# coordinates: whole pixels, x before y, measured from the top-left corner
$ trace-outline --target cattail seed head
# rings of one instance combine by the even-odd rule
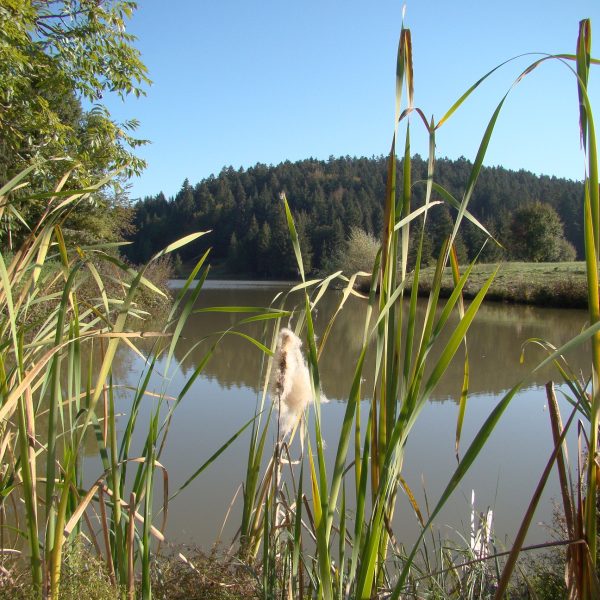
[[[279,414],[281,434],[285,436],[302,416],[305,409],[312,400],[312,392],[309,372],[301,350],[302,342],[294,332],[287,328],[282,328],[279,333],[279,337],[274,359],[274,367],[271,385],[271,394],[273,401],[279,403]]]

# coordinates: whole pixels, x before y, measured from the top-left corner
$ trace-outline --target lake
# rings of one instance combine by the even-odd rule
[[[559,375],[550,368],[540,373],[515,397],[478,459],[437,521],[441,536],[468,535],[471,490],[475,490],[477,510],[493,507],[496,537],[510,544],[551,451],[551,437],[544,385],[550,378],[559,382]],[[161,462],[168,468],[171,493],[254,414],[255,406],[262,393],[261,351],[238,335],[225,337],[175,413]],[[586,312],[490,303],[481,308],[469,332],[470,390],[462,441],[463,452],[502,395],[544,357],[542,350],[530,345],[521,364],[521,344],[531,338],[543,338],[557,346],[575,336],[586,323]],[[459,354],[421,414],[407,444],[403,474],[425,513],[425,494],[432,509],[455,468],[454,441],[459,398],[463,377],[462,350]],[[236,491],[244,479],[249,435],[247,431],[170,505],[166,537],[174,543],[192,543],[208,550],[218,537]],[[352,297],[342,310],[332,330],[319,366],[324,390],[329,402],[322,405],[323,429],[331,462],[361,341],[366,301]],[[176,364],[170,370],[166,384],[156,377],[151,384],[157,390],[174,396],[193,373],[215,338],[197,343],[212,332],[226,330],[246,315],[209,312],[191,315],[175,353]],[[284,284],[208,281],[201,292],[198,307],[223,306],[269,306]],[[546,540],[552,519],[553,499],[558,499],[557,479],[553,474],[527,541],[534,544]],[[415,517],[405,496],[400,494],[397,503],[395,526],[396,538],[409,545],[418,531]],[[136,385],[144,365],[142,359],[123,347],[118,356],[116,375]],[[341,295],[333,290],[322,299],[315,316],[317,335],[321,334]],[[239,526],[241,499],[239,494],[220,537],[226,546]],[[589,372],[587,347],[581,347],[568,356],[572,368]],[[368,362],[364,373],[366,394],[360,411],[366,416],[373,375],[373,362]],[[270,344],[263,332],[264,322],[245,327],[243,331]],[[154,400],[148,399],[140,418],[140,424],[147,422]],[[561,400],[564,421],[569,404]],[[127,412],[127,402],[123,399],[120,411]],[[418,304],[421,315],[425,309],[425,302]],[[266,444],[274,442],[275,429]]]

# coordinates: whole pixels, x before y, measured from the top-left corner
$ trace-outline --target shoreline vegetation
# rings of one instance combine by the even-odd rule
[[[535,305],[558,308],[571,308],[586,309],[588,304],[585,262],[532,263],[506,262],[502,263],[486,295],[486,301],[504,302]],[[496,268],[494,264],[477,264],[472,270],[468,281],[463,289],[463,298],[473,299]],[[419,295],[426,296],[431,292],[435,271],[434,267],[428,267],[421,272],[419,283]],[[440,294],[443,298],[450,296],[454,289],[451,270],[446,268],[443,276]],[[409,278],[408,289],[412,289],[412,278]]]
[[[499,266],[498,272],[491,284],[485,298],[485,302],[502,302],[560,308],[586,309],[588,305],[586,270],[584,261],[539,263],[527,262],[504,262],[499,264],[475,264],[468,280],[463,289],[463,298],[468,299],[474,298],[494,271]],[[260,285],[270,285],[290,283],[281,280],[253,279],[242,274],[231,273],[217,268],[212,270],[210,280],[217,282],[226,281],[255,282]],[[426,297],[431,293],[436,268],[431,266],[420,271],[418,292],[420,296]],[[455,289],[450,267],[445,269],[441,284],[440,297],[448,298]],[[367,277],[357,279],[356,287],[360,291],[368,293],[370,282]],[[405,289],[408,294],[412,289],[413,279],[409,273]]]

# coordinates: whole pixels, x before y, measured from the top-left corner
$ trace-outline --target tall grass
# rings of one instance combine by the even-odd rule
[[[394,599],[417,592],[414,560],[431,525],[481,451],[510,402],[526,380],[520,381],[499,401],[465,451],[461,451],[461,432],[467,406],[469,383],[468,331],[495,275],[494,271],[467,307],[461,295],[474,263],[461,267],[452,246],[465,217],[491,237],[469,211],[469,204],[499,115],[509,94],[519,82],[551,59],[563,62],[576,76],[580,99],[582,139],[589,162],[586,176],[585,223],[590,315],[590,328],[559,349],[549,348],[549,357],[532,371],[554,361],[566,376],[561,356],[568,348],[592,338],[593,383],[590,404],[584,386],[567,381],[579,395],[567,424],[556,429],[555,447],[540,480],[513,547],[506,559],[501,577],[496,563],[495,598],[503,598],[537,503],[577,410],[589,414],[587,474],[581,489],[588,490],[581,517],[581,538],[565,541],[569,544],[582,544],[585,549],[579,556],[580,598],[592,598],[598,591],[596,573],[596,452],[600,400],[597,381],[600,364],[600,304],[598,296],[598,255],[600,240],[597,161],[592,112],[586,90],[590,59],[590,23],[582,20],[576,54],[543,55],[525,69],[497,105],[487,125],[461,198],[457,198],[436,182],[435,159],[436,133],[498,66],[470,87],[437,122],[414,105],[411,31],[402,27],[397,58],[395,126],[389,157],[383,228],[378,256],[373,267],[363,330],[363,343],[348,389],[346,409],[337,442],[330,451],[335,455],[333,470],[327,470],[321,428],[320,355],[327,350],[327,333],[338,312],[317,339],[312,314],[323,292],[340,273],[323,280],[306,281],[295,224],[285,195],[283,199],[301,282],[292,292],[303,296],[295,330],[305,340],[306,358],[312,382],[311,435],[302,435],[299,461],[289,460],[294,436],[280,436],[261,480],[258,473],[266,451],[267,424],[255,423],[249,455],[241,531],[243,555],[262,559],[264,597],[358,598],[388,597]],[[464,371],[456,428],[456,452],[458,465],[426,520],[402,476],[405,446],[421,411],[456,354],[462,356]],[[443,201],[456,211],[453,231],[439,255],[423,322],[416,319],[417,294],[426,221],[430,210]],[[413,548],[406,553],[394,530],[393,521],[399,495],[404,495],[421,521],[421,532]],[[427,180],[414,182],[411,178],[411,117],[424,126],[429,143]],[[365,428],[361,416],[362,370],[368,352],[375,353],[376,373]],[[417,254],[410,295],[406,294],[409,236],[418,236]],[[439,297],[445,266],[452,266],[454,290],[445,302]],[[400,181],[396,180],[399,124],[406,123]],[[425,203],[414,207],[414,186],[425,186]],[[263,415],[271,366],[266,365],[265,387],[258,413]],[[354,277],[348,283],[340,302],[340,310],[352,290]],[[276,392],[272,394],[275,412],[279,401]],[[416,232],[415,218],[423,217]],[[430,352],[439,345],[439,354]],[[275,351],[275,331],[271,350]]]
[[[115,583],[125,581],[122,556],[126,549],[123,527],[127,520],[134,521],[138,502],[123,506],[123,483],[120,478],[126,464],[118,458],[113,389],[111,382],[112,363],[119,343],[131,344],[142,333],[125,333],[126,321],[143,316],[133,300],[138,286],[155,287],[140,273],[130,272],[108,248],[100,246],[69,248],[62,235],[62,224],[69,213],[94,190],[78,193],[64,191],[66,176],[52,194],[46,194],[47,208],[8,263],[0,257],[1,294],[0,300],[2,352],[0,358],[0,384],[3,390],[2,412],[2,442],[10,459],[5,477],[4,507],[17,496],[25,502],[26,538],[29,550],[34,588],[45,595],[58,599],[63,545],[80,530],[83,516],[95,493],[102,489],[108,501],[111,526],[105,524],[110,533],[105,536],[111,574]],[[95,431],[106,471],[87,494],[83,489],[82,446],[91,431]],[[119,266],[126,275],[124,299],[109,298],[96,266],[99,261],[109,261]],[[9,231],[15,218],[23,221],[13,197],[28,173],[24,172],[0,190],[2,217],[6,217]],[[97,285],[97,295],[80,302],[79,289],[89,276]],[[152,476],[155,466],[146,456],[141,467],[144,481]],[[101,366],[97,374],[90,369],[100,354]],[[47,421],[47,431],[35,431],[44,416]],[[142,502],[145,496],[137,486],[137,496]],[[147,546],[151,538],[144,534],[143,540]],[[86,373],[84,359],[90,366]]]
[[[4,226],[3,248],[14,242],[12,252],[0,254],[0,451],[3,467],[0,479],[3,554],[25,552],[29,560],[34,591],[38,597],[59,598],[63,550],[80,536],[85,534],[103,561],[111,581],[123,597],[134,598],[139,587],[142,598],[151,598],[151,550],[163,542],[169,502],[169,477],[160,460],[174,411],[210,358],[219,339],[232,331],[221,332],[209,346],[202,362],[176,394],[166,395],[174,350],[208,273],[207,252],[199,261],[165,317],[165,325],[154,331],[147,328],[150,315],[136,302],[144,287],[150,294],[166,295],[144,276],[149,264],[137,271],[121,261],[113,243],[78,247],[64,238],[62,225],[71,212],[106,182],[80,192],[67,191],[68,173],[51,193],[34,195],[47,203],[38,223],[28,224],[19,209],[28,199],[26,182],[33,166],[0,188],[0,219]],[[116,381],[114,369],[118,347],[125,346],[145,360],[138,386],[129,388]],[[173,243],[152,258],[151,263],[205,234],[201,231]],[[94,447],[100,472],[84,473],[84,454]],[[239,431],[183,484],[183,489],[238,436]],[[158,391],[149,387],[159,362],[163,376]],[[143,403],[152,405],[149,420],[139,421]],[[19,244],[12,228],[27,229]],[[127,412],[117,427],[123,402]]]
[[[585,256],[588,295],[589,329],[568,345],[572,345],[583,338],[591,340],[591,390],[570,371],[562,356],[562,349],[556,350],[545,343],[553,362],[573,395],[568,399],[574,407],[567,423],[563,425],[553,386],[548,383],[547,394],[554,446],[554,450],[542,475],[521,526],[499,583],[497,598],[505,590],[540,496],[552,467],[556,464],[560,485],[566,536],[568,542],[565,581],[570,598],[590,599],[600,597],[600,582],[598,578],[598,505],[597,494],[598,482],[597,461],[600,408],[600,393],[598,376],[600,365],[600,298],[598,270],[598,252],[600,248],[600,197],[598,183],[598,158],[593,113],[587,91],[591,63],[600,64],[600,61],[591,58],[591,22],[587,19],[580,22],[575,55],[561,55],[559,60],[575,62],[575,68],[568,66],[576,78],[579,101],[579,121],[582,146],[586,160],[583,201]],[[588,429],[580,422],[578,433],[579,453],[575,484],[572,486],[565,443],[566,434],[576,413],[583,415]]]

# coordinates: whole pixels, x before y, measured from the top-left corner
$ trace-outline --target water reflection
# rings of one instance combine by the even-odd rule
[[[468,334],[470,366],[470,393],[475,394],[497,394],[513,385],[544,357],[543,351],[532,344],[526,348],[524,364],[520,363],[521,345],[530,338],[542,338],[559,347],[579,332],[587,321],[585,311],[549,309],[534,307],[496,304],[482,306]],[[343,400],[347,397],[354,366],[361,348],[366,306],[365,300],[350,298],[337,318],[320,361],[320,370],[325,392],[329,399]],[[205,368],[204,376],[217,381],[223,388],[246,387],[257,391],[261,386],[261,352],[238,336],[226,336],[215,348],[214,355]],[[215,339],[214,335],[192,349],[202,338],[234,326],[243,316],[230,313],[202,313],[191,316],[175,353],[184,374],[191,375]],[[269,306],[276,292],[272,289],[209,289],[202,291],[199,307],[244,305],[251,306]],[[460,392],[463,376],[463,354],[460,350],[434,393],[432,400],[456,399]],[[323,332],[340,299],[340,293],[330,292],[319,302],[315,320],[317,335]],[[587,347],[583,346],[568,354],[569,363],[576,369],[585,367]],[[257,322],[237,328],[258,339],[265,340],[265,323]],[[556,374],[549,368],[536,373],[530,385],[541,385]],[[364,377],[370,385],[374,374],[373,357],[365,366]],[[444,336],[432,350],[432,364],[443,348]],[[423,300],[418,307],[418,317],[422,321],[427,306]]]
[[[516,395],[487,444],[438,521],[465,532],[460,523],[468,523],[470,490],[475,488],[480,509],[494,505],[496,533],[511,540],[552,447],[544,391],[537,388],[557,375],[551,368],[537,374],[526,391]],[[167,467],[174,490],[252,416],[261,387],[261,351],[237,336],[224,337],[176,412],[161,462]],[[468,334],[470,365],[470,394],[476,401],[470,402],[463,430],[463,448],[467,447],[501,395],[544,356],[538,348],[529,348],[524,365],[519,362],[522,343],[529,338],[543,338],[558,346],[572,338],[585,324],[586,314],[582,311],[491,304],[482,306]],[[454,403],[462,386],[462,349],[439,385],[432,400],[424,408],[407,443],[403,474],[423,507],[423,484],[430,500],[438,498],[456,466],[454,443],[457,409]],[[173,503],[169,512],[168,539],[199,544],[207,548],[215,541],[231,500],[244,477],[249,438],[246,433]],[[342,310],[332,330],[320,362],[323,389],[332,402],[323,406],[323,431],[330,448],[335,448],[353,370],[362,342],[365,302],[352,297]],[[216,339],[214,335],[199,343],[207,335],[232,327],[244,316],[227,313],[201,313],[190,317],[175,353],[179,368],[172,371],[166,381],[155,375],[148,389],[175,394],[184,386]],[[280,288],[260,287],[235,288],[220,285],[203,289],[198,306],[268,306]],[[418,529],[411,507],[402,496],[397,513],[398,529],[405,544],[415,539]],[[317,335],[321,335],[341,295],[332,291],[321,300],[316,316]],[[135,386],[144,364],[124,347],[116,364],[123,370],[129,369],[128,382]],[[552,515],[551,497],[558,495],[558,485],[553,478],[535,520],[549,522]],[[222,539],[226,543],[235,533],[240,517],[239,498],[233,507]],[[573,368],[586,370],[588,361],[584,347],[568,355]],[[242,330],[262,340],[271,339],[261,331],[269,322],[248,324]],[[154,401],[150,398],[142,404],[139,423],[148,423]],[[546,529],[533,527],[529,540],[534,543],[546,540]],[[363,371],[369,385],[373,381],[373,356]],[[144,437],[143,424],[133,440],[141,453]],[[330,469],[334,454],[328,448],[325,456]],[[119,412],[129,412],[125,400],[118,405]],[[418,304],[422,320],[426,305]],[[164,361],[158,361],[158,372],[164,367]]]

